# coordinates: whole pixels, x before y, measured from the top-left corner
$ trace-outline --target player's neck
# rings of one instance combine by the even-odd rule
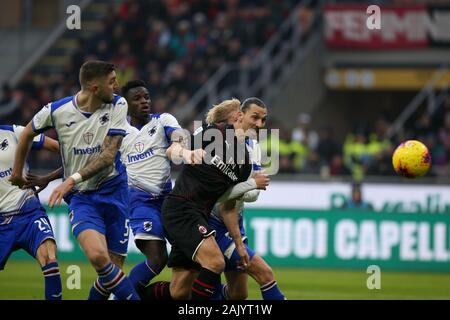
[[[132,126],[140,128],[144,126],[148,123],[149,119],[149,117],[144,119],[131,116],[130,119],[131,124]]]
[[[81,111],[86,112],[92,113],[99,109],[103,103],[88,92],[81,90],[76,96],[76,100],[77,106]]]

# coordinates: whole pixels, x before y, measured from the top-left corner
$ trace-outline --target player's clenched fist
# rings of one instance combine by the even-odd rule
[[[256,183],[257,187],[257,189],[266,190],[266,188],[269,184],[270,183],[270,179],[268,175],[266,174],[258,173],[253,177]]]

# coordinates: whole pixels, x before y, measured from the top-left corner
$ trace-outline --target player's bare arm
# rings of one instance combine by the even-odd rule
[[[26,188],[30,188],[37,187],[37,189],[35,193],[39,193],[40,192],[47,187],[50,182],[63,177],[63,173],[64,173],[63,167],[61,167],[47,175],[43,176],[37,176],[30,173],[26,175],[26,182],[23,187]]]
[[[225,202],[221,203],[220,208],[220,213],[224,223],[227,228],[229,235],[233,240],[235,244],[237,252],[241,259],[240,262],[240,266],[245,269],[249,264],[249,257],[246,249],[240,232],[239,223],[239,219],[238,210],[236,206],[236,201],[230,200]]]
[[[182,162],[186,164],[200,164],[206,152],[202,149],[188,150],[182,143],[178,142],[173,142],[171,146],[166,150],[166,154],[172,162],[180,163]]]
[[[92,177],[102,170],[113,164],[117,153],[120,148],[123,138],[123,136],[118,135],[116,136],[106,136],[102,146],[102,150],[99,156],[95,160],[79,171],[79,173],[84,181]]]
[[[15,155],[14,163],[12,172],[11,176],[9,180],[12,184],[17,186],[21,188],[27,182],[23,176],[23,171],[24,165],[33,142],[34,137],[38,135],[32,128],[31,121],[25,128],[20,136]]]
[[[90,178],[109,166],[113,165],[115,157],[122,143],[123,137],[119,135],[115,136],[106,136],[102,146],[102,150],[97,158],[75,174],[68,178],[53,191],[49,199],[49,204],[50,208],[53,208],[54,204],[60,205],[62,199],[75,185],[77,183]]]

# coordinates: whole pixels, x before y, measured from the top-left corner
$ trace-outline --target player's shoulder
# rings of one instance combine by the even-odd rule
[[[53,113],[59,109],[67,106],[74,105],[75,101],[74,102],[75,96],[68,96],[63,98],[52,102],[44,106],[44,108],[49,108],[52,114]]]
[[[127,105],[127,102],[125,98],[119,95],[115,94],[114,93],[114,97],[112,103],[111,103],[113,107],[118,106],[120,106]]]
[[[155,113],[150,115],[151,122],[152,121],[156,121],[161,123],[166,126],[167,125],[172,125],[170,126],[178,125],[178,121],[177,120],[172,114],[165,112],[163,113]]]
[[[7,132],[14,132],[14,125],[0,125],[0,131]]]

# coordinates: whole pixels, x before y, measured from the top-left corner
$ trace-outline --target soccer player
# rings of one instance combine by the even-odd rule
[[[59,138],[60,148],[64,171],[64,181],[54,189],[49,199],[50,208],[64,199],[69,205],[69,213],[73,232],[88,259],[97,272],[98,278],[90,292],[89,299],[101,299],[112,292],[118,299],[140,299],[128,278],[118,266],[122,264],[126,256],[128,240],[129,200],[126,170],[120,159],[119,149],[125,132],[127,111],[127,103],[125,99],[113,93],[118,87],[114,65],[103,61],[88,61],[82,65],[79,76],[82,90],[74,96],[70,96],[44,106],[26,127],[19,141],[16,154],[12,177],[15,184],[19,184],[23,181],[22,170],[29,148],[34,137],[49,128],[55,128]]]
[[[161,206],[166,196],[172,189],[170,170],[171,164],[166,152],[167,148],[173,143],[171,138],[180,139],[185,135],[177,121],[173,116],[167,113],[159,114],[151,114],[150,99],[149,93],[144,82],[139,80],[135,80],[127,83],[122,89],[122,94],[129,104],[130,125],[127,129],[127,134],[123,141],[121,149],[122,158],[127,169],[130,199],[130,226],[133,232],[136,245],[147,259],[133,268],[128,276],[139,294],[151,279],[158,275],[167,263],[167,252],[165,236],[161,219]],[[185,150],[180,144],[185,162],[190,162],[195,152],[201,152],[201,148],[196,151]],[[175,145],[180,141],[174,141]]]
[[[61,279],[56,254],[56,243],[51,225],[46,213],[33,189],[27,187],[25,182],[19,186],[12,185],[10,181],[16,148],[24,127],[13,125],[0,125],[0,270],[3,270],[10,255],[14,250],[23,249],[38,261],[41,267],[45,282],[45,299],[50,300],[62,300],[62,290]],[[58,142],[41,134],[32,141],[31,147],[37,150],[43,148],[50,151],[59,152]],[[29,171],[27,166],[22,173],[25,174]]]
[[[286,298],[279,289],[272,270],[269,265],[248,246],[243,223],[243,214],[244,202],[253,202],[257,200],[260,190],[256,189],[254,182],[249,179],[248,187],[240,190],[235,190],[235,194],[227,196],[234,198],[240,198],[236,202],[236,206],[239,216],[239,223],[235,223],[236,219],[231,219],[227,216],[234,213],[229,207],[226,211],[223,205],[219,203],[214,206],[209,223],[212,228],[216,230],[216,240],[225,258],[225,276],[228,283],[221,288],[221,297],[225,299],[238,300],[246,299],[248,295],[248,274],[260,285],[263,300],[282,300]],[[267,107],[260,99],[253,97],[245,100],[239,109],[223,110],[217,107],[211,109],[207,116],[207,122],[212,123],[225,121],[232,122],[236,120],[235,127],[246,132],[250,130],[257,131],[265,126],[267,115]],[[247,145],[252,163],[252,178],[257,172],[261,172],[261,152],[257,140],[248,139]],[[241,269],[237,247],[244,245],[250,258],[250,262],[246,269]]]
[[[172,279],[170,285],[170,293],[173,299],[211,299],[215,291],[220,285],[220,275],[225,266],[223,256],[213,236],[215,232],[209,225],[207,220],[214,205],[222,194],[226,192],[229,188],[241,182],[246,181],[251,171],[249,156],[244,144],[244,136],[236,132],[234,125],[218,124],[210,124],[193,136],[191,142],[195,146],[198,141],[205,152],[205,157],[201,163],[194,165],[184,165],[177,179],[173,189],[164,202],[162,208],[162,221],[172,247],[169,257],[168,266],[172,268]],[[176,145],[166,151],[173,157],[179,154],[180,146]],[[240,101],[236,99],[223,101],[220,105],[240,105]],[[238,251],[245,265],[248,252]],[[243,161],[239,162],[238,150],[243,152]]]

